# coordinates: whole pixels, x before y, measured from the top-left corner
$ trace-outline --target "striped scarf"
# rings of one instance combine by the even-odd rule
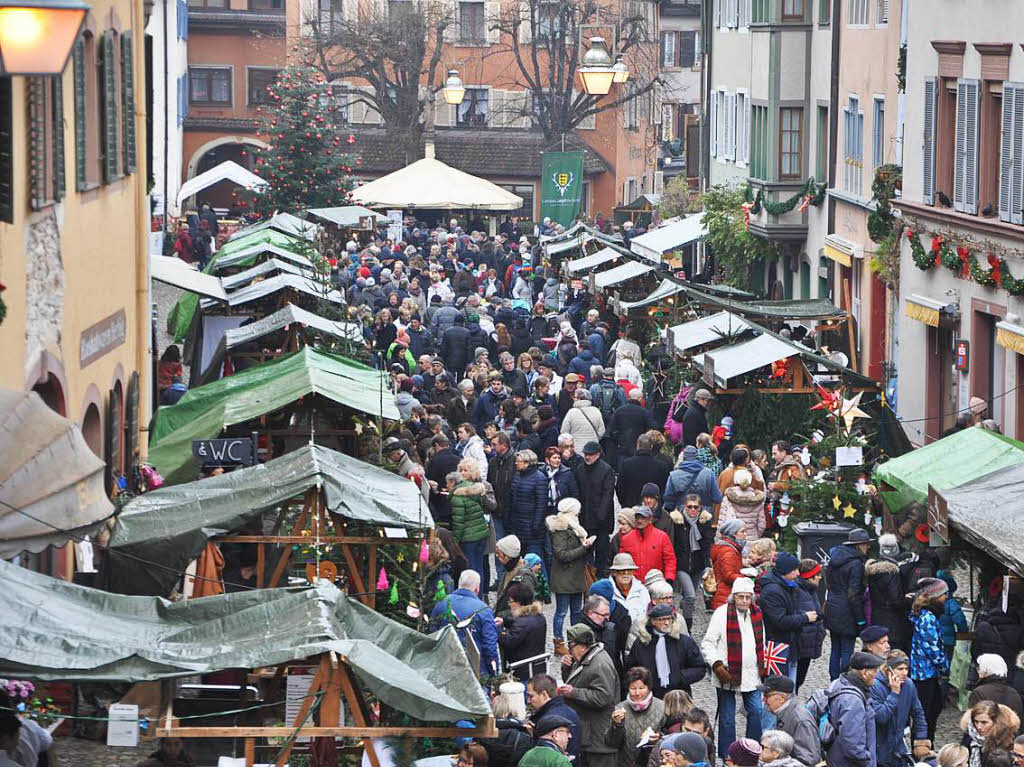
[[[742,633],[739,625],[736,606],[731,600],[727,605],[726,628],[727,652],[727,666],[737,686],[742,679],[743,659]],[[758,670],[759,674],[764,665],[763,644],[762,611],[755,605],[750,605],[749,614],[754,636]]]

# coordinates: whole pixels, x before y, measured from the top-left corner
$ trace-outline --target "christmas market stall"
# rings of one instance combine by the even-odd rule
[[[299,350],[188,391],[176,405],[159,408],[150,428],[149,460],[169,483],[185,482],[195,478],[201,463],[193,454],[193,441],[232,436],[246,437],[257,431],[261,450],[266,458],[283,454],[312,440],[352,454],[360,428],[357,413],[378,420],[399,420],[400,416],[388,387],[387,374],[346,358],[307,346]]]
[[[191,265],[174,256],[150,255],[150,275],[153,280],[177,287],[197,295],[221,301],[226,301],[227,297],[226,291],[219,278],[199,271]]]
[[[227,160],[210,169],[187,180],[180,187],[177,198],[177,204],[180,208],[184,201],[213,186],[226,181],[244,189],[256,189],[266,186],[267,182],[259,176],[231,160]]]
[[[636,226],[649,227],[656,213],[661,200],[661,194],[644,193],[627,204],[615,208],[613,212],[615,224],[620,225],[628,220]]]
[[[142,729],[149,738],[186,738],[188,750],[203,745],[189,739],[218,739],[243,755],[247,767],[259,760],[283,767],[299,738],[312,737],[311,750],[334,765],[346,739],[356,739],[372,767],[380,767],[373,739],[394,737],[411,750],[426,738],[497,736],[489,704],[453,627],[427,635],[386,618],[324,581],[302,588],[257,589],[173,603],[158,597],[123,596],[85,588],[0,561],[5,590],[5,619],[0,624],[0,676],[39,681],[161,683],[155,717],[147,719],[130,708],[124,712],[129,735]],[[177,694],[177,678],[248,668],[239,699],[225,702],[224,711],[185,714],[189,702]]]
[[[330,233],[343,235],[358,231],[372,235],[380,224],[386,225],[389,221],[388,217],[361,205],[349,205],[336,207],[316,208],[311,208],[305,211],[305,215],[308,221],[323,225]]]
[[[240,562],[255,569],[245,585],[254,588],[271,588],[321,577],[344,585],[346,591],[373,607],[382,564],[390,569],[396,602],[399,586],[394,563],[378,559],[379,546],[420,548],[419,539],[434,527],[423,496],[414,481],[313,443],[264,463],[184,484],[160,488],[132,499],[120,512],[109,543],[108,588],[119,593],[168,596],[184,570],[198,558],[194,571],[199,580],[186,579],[184,596],[203,596],[233,590],[232,580],[240,577]],[[413,584],[402,582],[401,589],[412,597]]]
[[[685,274],[692,277],[696,274],[697,261],[695,243],[699,242],[708,232],[701,213],[665,222],[660,226],[632,239],[629,250],[655,263],[668,262],[673,269],[683,269]]]
[[[317,227],[313,224],[299,217],[287,212],[279,212],[259,222],[240,228],[226,238],[225,244],[238,240],[249,235],[268,230],[272,230],[282,233],[304,238],[310,240],[315,238]]]
[[[104,485],[104,463],[90,448],[79,426],[50,409],[37,393],[0,389],[0,559],[9,559],[24,551],[37,553],[51,546],[63,546],[68,541],[94,534],[114,512]]]

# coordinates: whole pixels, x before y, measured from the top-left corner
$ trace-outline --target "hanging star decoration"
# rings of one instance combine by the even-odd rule
[[[870,416],[859,407],[863,392],[858,392],[855,396],[849,399],[843,398],[838,413],[845,425],[848,434],[851,430],[853,422],[856,418],[869,418]]]
[[[841,501],[837,493],[832,500],[833,505],[836,511],[840,510],[841,505]]]
[[[809,409],[814,410],[824,410],[828,415],[833,415],[840,405],[841,395],[841,390],[834,392],[826,389],[818,383],[817,388],[820,401]]]
[[[854,518],[857,512],[857,509],[853,507],[850,503],[846,503],[848,504],[843,508],[843,514],[844,518]]]
[[[784,358],[771,363],[771,373],[770,378],[775,379],[783,379],[789,374],[789,358]]]

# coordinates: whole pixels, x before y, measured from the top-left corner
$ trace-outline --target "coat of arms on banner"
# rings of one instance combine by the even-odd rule
[[[575,177],[572,172],[564,171],[558,171],[552,174],[552,180],[558,190],[561,197],[563,197],[568,188],[573,184]]]

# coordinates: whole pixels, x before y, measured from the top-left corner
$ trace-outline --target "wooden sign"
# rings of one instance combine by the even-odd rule
[[[710,388],[713,393],[717,385],[715,378],[715,366],[713,357],[706,352],[703,357],[703,368],[702,379]]]
[[[946,547],[950,544],[948,503],[941,493],[929,483],[928,490],[928,514],[929,544],[933,547]]]

